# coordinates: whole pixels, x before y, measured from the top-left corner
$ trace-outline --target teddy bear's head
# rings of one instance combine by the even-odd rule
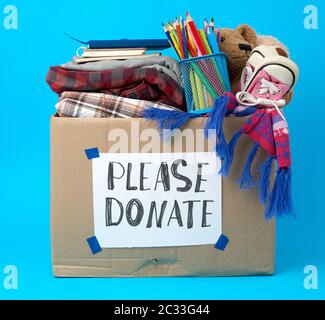
[[[220,31],[220,51],[226,53],[228,60],[228,64],[230,80],[232,87],[236,85],[240,77],[241,73],[244,68],[253,48],[257,46],[258,42],[258,38],[255,30],[248,25],[242,24],[235,29],[223,28]]]

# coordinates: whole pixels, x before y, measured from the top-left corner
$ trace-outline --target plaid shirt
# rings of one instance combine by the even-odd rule
[[[100,92],[130,98],[158,102],[177,107],[185,111],[185,101],[183,88],[173,79],[167,75],[159,72],[151,68],[127,68],[114,70],[94,71],[77,71],[65,69],[61,67],[56,66],[50,68],[46,80],[53,91],[59,94],[65,91]]]
[[[59,116],[66,117],[71,117],[94,118],[98,117],[115,118],[141,118],[143,110],[152,107],[169,110],[176,110],[175,108],[162,104],[141,100],[125,98],[101,93],[64,92],[63,92],[56,107]]]

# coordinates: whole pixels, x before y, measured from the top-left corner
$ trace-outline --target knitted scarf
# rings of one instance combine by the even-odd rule
[[[255,142],[249,153],[238,181],[240,188],[247,189],[258,186],[260,191],[260,199],[265,207],[265,219],[269,220],[274,217],[278,218],[287,215],[294,215],[291,194],[291,161],[288,126],[286,121],[275,108],[263,108],[239,105],[234,95],[230,93],[227,93],[217,99],[212,110],[209,114],[205,130],[207,137],[211,129],[216,133],[216,154],[222,160],[221,175],[227,176],[231,167],[237,142],[243,134],[247,135]],[[145,119],[157,121],[161,131],[165,129],[172,131],[183,126],[189,120],[203,115],[178,111],[161,110],[154,108],[149,108],[142,113]],[[249,116],[248,120],[232,138],[229,142],[226,141],[223,130],[223,124],[225,116]],[[259,175],[258,182],[254,181],[253,175],[251,171],[251,167],[259,148],[263,148],[268,154],[267,160],[259,166]],[[270,185],[273,160],[277,160],[277,171],[272,190]]]

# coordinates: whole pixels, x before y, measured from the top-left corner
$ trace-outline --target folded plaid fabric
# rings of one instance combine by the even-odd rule
[[[56,106],[58,114],[63,117],[70,117],[93,118],[99,117],[116,118],[138,118],[142,117],[142,111],[150,107],[167,110],[176,110],[175,108],[162,104],[148,101],[119,97],[111,95],[100,93],[65,92],[63,92]]]
[[[185,104],[184,91],[180,84],[166,74],[159,72],[155,69],[147,68],[130,68],[96,71],[81,71],[69,70],[56,66],[50,68],[46,79],[53,91],[59,94],[65,91],[96,92],[106,93],[129,98],[158,102],[177,107],[185,111]]]
[[[181,83],[181,71],[178,62],[174,59],[168,56],[155,56],[145,55],[140,58],[131,58],[124,60],[104,60],[79,64],[73,62],[69,62],[61,66],[65,69],[80,71],[95,71],[112,70],[130,68],[142,68],[142,67],[155,69],[159,72],[167,75],[174,79],[177,83]]]

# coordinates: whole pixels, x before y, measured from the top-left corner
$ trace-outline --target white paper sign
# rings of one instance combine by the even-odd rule
[[[101,153],[100,157],[92,160],[93,172],[93,193],[95,234],[102,248],[158,247],[215,244],[222,232],[221,178],[218,173],[220,169],[220,161],[214,153],[173,153],[139,154]]]

